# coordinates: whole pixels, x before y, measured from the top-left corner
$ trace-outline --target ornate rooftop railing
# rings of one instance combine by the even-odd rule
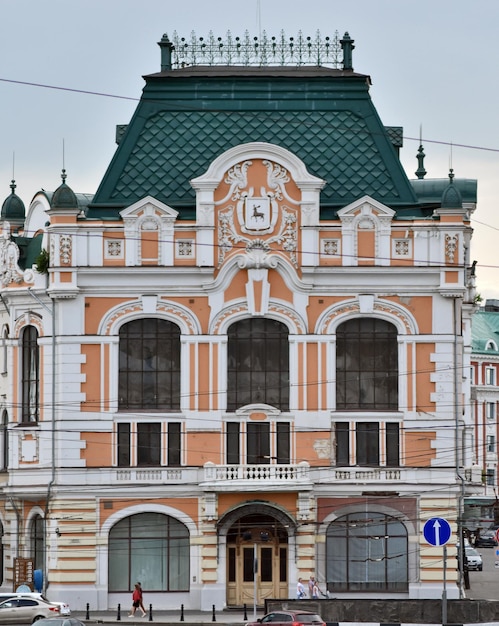
[[[337,32],[331,37],[321,37],[319,30],[313,37],[303,35],[301,30],[296,37],[287,37],[282,30],[278,37],[268,36],[264,30],[259,37],[253,37],[246,31],[242,37],[233,36],[229,30],[224,38],[216,36],[211,32],[205,37],[197,37],[193,31],[190,38],[180,37],[175,31],[171,40],[165,34],[159,44],[162,48],[168,47],[171,54],[171,69],[202,65],[249,66],[302,66],[306,65],[327,66],[337,69],[353,69],[344,62],[348,58],[351,64],[351,51],[353,47],[353,42],[346,32],[344,38],[340,40]]]

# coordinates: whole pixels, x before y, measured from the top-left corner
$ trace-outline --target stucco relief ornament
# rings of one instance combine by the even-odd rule
[[[276,256],[270,254],[271,250],[268,244],[259,238],[248,243],[246,247],[246,255],[238,258],[238,266],[242,269],[276,268],[278,260]]]
[[[67,235],[61,235],[59,242],[60,261],[62,265],[70,265],[72,258],[72,240],[71,236]]]
[[[0,273],[2,286],[6,286],[12,282],[19,283],[23,281],[23,273],[19,267],[18,264],[20,253],[19,249],[16,243],[10,240],[10,225],[5,221],[3,232],[0,241]]]
[[[452,235],[447,233],[445,236],[445,249],[446,261],[450,263],[454,263],[455,255],[457,249],[459,238],[457,234]]]

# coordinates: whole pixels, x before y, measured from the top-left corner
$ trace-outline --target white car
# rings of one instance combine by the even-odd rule
[[[48,603],[41,599],[24,596],[15,596],[0,602],[0,623],[9,623],[13,624],[32,623],[42,618],[60,615],[59,606],[54,604]]]
[[[59,614],[63,616],[67,616],[71,615],[70,606],[66,603],[57,601],[53,602],[47,599],[42,593],[34,592],[14,592],[10,593],[0,592],[0,602],[12,598],[28,597],[29,598],[41,599],[47,603],[59,606]]]
[[[471,547],[465,546],[465,554],[467,561],[468,569],[471,570],[482,571],[483,567],[483,562],[481,554],[478,551]]]

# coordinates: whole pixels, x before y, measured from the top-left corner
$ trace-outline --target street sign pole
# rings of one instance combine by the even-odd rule
[[[444,543],[443,548],[443,581],[442,604],[442,624],[445,625],[447,624],[447,599],[446,576],[447,554],[447,547]]]
[[[426,521],[423,528],[423,534],[426,540],[430,545],[443,547],[443,580],[442,603],[442,623],[443,625],[447,624],[447,584],[446,579],[447,553],[446,544],[450,538],[451,534],[451,530],[449,522],[443,518],[434,517]]]

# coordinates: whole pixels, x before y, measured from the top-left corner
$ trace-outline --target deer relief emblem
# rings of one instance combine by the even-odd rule
[[[248,230],[264,230],[270,227],[270,199],[267,197],[245,197],[245,225]]]

